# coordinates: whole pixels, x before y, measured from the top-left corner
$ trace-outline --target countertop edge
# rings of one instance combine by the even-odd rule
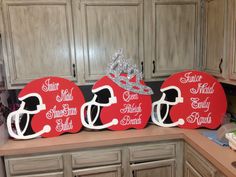
[[[59,137],[49,138],[42,138],[31,140],[18,141],[14,140],[8,140],[5,145],[0,146],[0,156],[14,156],[31,154],[44,153],[53,153],[65,151],[73,151],[88,148],[93,148],[107,146],[111,146],[132,144],[146,142],[158,141],[173,140],[184,140],[209,161],[217,168],[228,177],[235,177],[236,172],[236,168],[231,165],[231,162],[236,160],[236,152],[227,147],[222,147],[209,140],[208,138],[201,135],[199,131],[195,130],[175,128],[167,128],[157,127],[152,125],[144,129],[138,130],[132,129],[124,131],[100,131],[92,132],[84,131],[77,134],[73,134],[63,135]]]

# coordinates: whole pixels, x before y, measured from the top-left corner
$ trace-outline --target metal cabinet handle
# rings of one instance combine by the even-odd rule
[[[132,173],[132,177],[137,177],[135,175],[135,171],[133,169]]]
[[[155,66],[155,61],[153,59],[153,72],[154,74],[156,69]]]
[[[75,64],[72,65],[73,69],[73,77],[76,77],[75,66]]]
[[[219,66],[220,74],[222,74],[222,68],[223,58],[221,58],[220,61]]]
[[[143,74],[144,70],[144,64],[142,60],[141,65],[141,71]]]

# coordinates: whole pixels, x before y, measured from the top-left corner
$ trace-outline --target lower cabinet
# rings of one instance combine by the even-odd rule
[[[122,157],[121,159],[122,153],[122,148],[106,148],[102,149],[95,150],[95,149],[83,151],[75,152],[71,154],[72,158],[72,176],[75,177],[121,177],[122,175]]]
[[[207,160],[196,151],[196,150],[186,143],[185,146],[185,150],[184,157],[185,155],[184,166],[184,177],[224,177],[224,175],[215,167]]]
[[[181,141],[174,141],[170,142],[167,142],[153,143],[142,145],[137,145],[131,146],[129,147],[130,167],[130,177],[165,177],[179,177],[183,176],[182,172],[183,166],[182,167],[183,161],[183,142]]]
[[[131,165],[131,172],[130,176],[135,177],[171,177],[175,177],[175,169],[176,163],[174,159],[169,159],[167,160],[163,160],[150,162],[135,164]]]
[[[190,146],[181,140],[167,140],[169,141],[164,141],[130,144],[121,146],[97,148],[91,148],[82,150],[48,154],[17,156],[10,156],[4,157],[7,177],[224,177],[215,167]]]
[[[78,170],[74,170],[73,173],[73,177],[119,177],[123,176],[121,174],[121,165],[113,165],[109,166],[104,166],[100,167],[88,168]]]

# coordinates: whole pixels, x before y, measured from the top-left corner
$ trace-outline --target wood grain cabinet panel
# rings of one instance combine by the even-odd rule
[[[150,79],[159,77],[159,78],[168,76],[175,72],[181,71],[185,69],[194,69],[199,65],[198,61],[199,61],[200,17],[200,1],[196,0],[150,0],[145,2],[145,47],[145,66],[146,75]]]
[[[198,177],[199,175],[202,177],[215,177],[216,172],[217,174],[217,169],[210,163],[197,152],[191,147],[190,146],[186,144],[185,149],[185,165],[187,165],[184,169],[188,171],[185,171],[185,177],[191,176],[191,175],[196,176]]]
[[[49,173],[35,174],[31,175],[33,174],[27,175],[21,175],[16,177],[64,177],[63,172],[57,172],[55,173]]]
[[[76,80],[74,75],[75,63],[74,44],[72,23],[71,4],[71,0],[36,0],[38,1],[30,0],[3,0],[3,14],[6,34],[7,56],[5,60],[9,67],[7,67],[8,83],[13,87],[22,84],[24,84],[34,79],[45,76],[51,76],[51,75],[63,77],[72,80]]]
[[[72,154],[72,167],[75,168],[81,168],[86,167],[97,166],[106,165],[117,164],[121,163],[121,150],[119,149],[107,149],[105,150],[99,150],[83,151],[77,152]]]
[[[236,2],[234,0],[230,0],[228,5],[230,10],[229,12],[229,16],[230,32],[230,37],[229,37],[231,44],[229,62],[229,67],[228,67],[230,71],[229,75],[229,79],[230,79],[234,81],[236,80]],[[231,82],[235,85],[236,84],[235,82]]]
[[[184,171],[185,169],[184,176],[187,177],[203,177],[190,165],[192,164],[189,164],[186,160],[185,164],[185,168]]]
[[[126,58],[131,58],[130,63],[139,65],[143,57],[143,0],[82,0],[80,1],[74,1],[75,6],[79,7],[74,11],[74,21],[77,26],[76,29],[82,28],[83,48],[83,62],[81,62],[81,58],[78,58],[79,63],[84,64],[84,74],[83,69],[79,70],[79,75],[84,76],[86,82],[91,82],[100,78],[106,74],[106,69],[111,60],[112,55],[119,49],[123,49]],[[80,46],[81,40],[79,37],[75,36],[76,40],[76,46]],[[77,53],[80,53],[81,48],[77,47]],[[81,12],[79,14],[76,10]]]
[[[226,48],[225,49],[226,43],[225,44],[226,38],[226,18],[227,0],[206,0],[205,3],[205,27],[204,38],[205,42],[204,47],[204,56],[203,69],[207,72],[217,77],[221,77],[222,78],[225,71],[224,70],[224,66],[227,59],[226,56],[225,52]]]
[[[109,166],[97,167],[85,169],[77,170],[73,171],[73,177],[121,177],[121,165],[112,165],[114,166]]]
[[[9,173],[12,175],[16,175],[23,174],[31,173],[48,172],[58,170],[62,170],[63,168],[63,160],[62,155],[58,154],[53,154],[55,155],[46,155],[27,157],[6,158],[5,161],[5,162],[9,169]]]
[[[158,161],[148,162],[136,164],[132,164],[131,167],[131,175],[129,176],[142,177],[163,177],[175,177],[175,160],[173,159],[167,159],[169,160],[164,160]]]
[[[133,146],[129,147],[130,155],[130,161],[132,162],[136,162],[148,160],[148,161],[161,159],[174,158],[176,154],[176,143],[157,143],[159,144],[155,144],[143,145]]]

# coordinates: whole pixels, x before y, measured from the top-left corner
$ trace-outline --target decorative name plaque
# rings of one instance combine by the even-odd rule
[[[82,126],[80,115],[81,106],[85,101],[83,95],[78,86],[77,86],[72,82],[68,80],[62,78],[54,77],[47,77],[35,80],[26,85],[24,89],[19,93],[18,98],[21,102],[22,101],[19,109],[9,114],[7,122],[9,134],[13,137],[17,139],[27,139],[34,138],[39,136],[46,137],[51,137],[58,136],[66,132],[73,133],[79,132]],[[31,98],[34,97],[38,98],[38,102],[32,104],[37,104],[34,110],[28,110],[25,108],[26,100]],[[26,123],[23,128],[21,126],[20,128],[21,116],[26,113]],[[28,126],[31,126],[35,133],[30,135],[25,135],[25,132]],[[11,128],[15,126],[15,130]]]
[[[150,95],[146,95],[127,90],[119,86],[114,82],[107,76],[105,76],[94,85],[93,90],[103,87],[103,90],[110,86],[111,90],[111,96],[109,100],[115,100],[114,102],[110,102],[108,106],[103,106],[104,103],[100,104],[103,108],[101,109],[100,116],[101,121],[103,125],[110,125],[105,128],[112,130],[125,130],[131,128],[140,129],[144,128],[147,124],[151,113],[151,103],[152,103]],[[99,102],[95,105],[99,106]],[[141,83],[144,84],[144,82]]]
[[[226,111],[227,105],[226,97],[223,89],[221,85],[215,78],[208,74],[204,72],[196,71],[186,71],[184,72],[177,73],[171,76],[165,81],[161,87],[161,90],[175,86],[174,87],[179,89],[178,97],[182,97],[180,102],[174,104],[170,110],[170,117],[173,122],[183,121],[177,125],[182,128],[194,128],[205,127],[210,129],[214,129],[221,125],[224,115]]]
[[[113,60],[108,69],[107,76],[105,76],[95,83],[92,89],[94,96],[91,101],[84,104],[81,109],[81,114],[82,124],[86,127],[92,129],[103,129],[107,128],[111,130],[125,130],[130,128],[134,128],[139,129],[143,128],[147,125],[149,118],[151,114],[151,99],[152,89],[145,85],[145,84],[141,78],[142,77],[142,73],[138,71],[137,66],[128,64],[126,60],[123,55],[122,51],[120,50],[113,56],[112,60]],[[100,119],[101,125],[97,124],[99,117]],[[86,110],[86,117],[84,114]],[[98,94],[102,92],[104,94]]]

